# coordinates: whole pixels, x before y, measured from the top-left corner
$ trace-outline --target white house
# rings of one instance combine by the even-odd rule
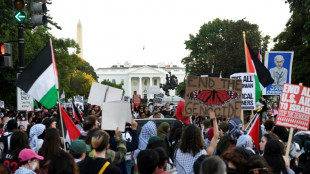
[[[157,65],[131,65],[127,62],[125,62],[124,65],[114,65],[108,68],[99,68],[95,71],[98,77],[98,81],[100,84],[103,80],[107,80],[111,82],[115,82],[117,84],[122,84],[125,91],[125,96],[132,98],[132,95],[136,94],[140,94],[142,98],[146,97],[151,100],[154,96],[149,93],[149,87],[155,86],[159,86],[166,83],[166,75],[169,72],[177,77],[178,83],[183,82],[185,77],[185,68],[174,65],[165,65],[161,63]],[[162,102],[170,102],[177,103],[180,98],[175,94],[175,90],[170,90],[170,96],[165,96]],[[162,89],[160,90],[164,93]]]

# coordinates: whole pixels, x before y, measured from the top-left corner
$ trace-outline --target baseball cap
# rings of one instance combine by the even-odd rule
[[[91,150],[89,145],[88,145],[82,140],[76,139],[78,140],[73,141],[71,144],[70,148],[70,152],[73,154],[82,154],[86,152],[89,152]]]
[[[26,148],[24,149],[20,152],[18,156],[19,160],[19,162],[22,162],[30,160],[34,158],[41,160],[45,159],[44,158],[43,156],[40,156],[35,153],[32,149]]]

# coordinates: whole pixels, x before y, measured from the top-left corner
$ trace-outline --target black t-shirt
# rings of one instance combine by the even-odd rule
[[[107,160],[103,158],[93,158],[87,157],[82,161],[78,163],[79,169],[80,174],[98,174],[98,173],[103,166],[106,162]],[[121,173],[119,168],[111,164],[110,164],[103,173],[106,174],[119,174]]]
[[[8,167],[9,167],[13,174],[19,167],[19,163],[18,161],[14,161],[13,158],[13,156],[11,154],[7,153],[3,155],[5,156],[4,157],[3,161],[4,161],[3,163]]]
[[[169,110],[170,111],[164,110],[161,112],[165,117],[166,118],[170,118],[171,116],[170,117],[171,111]]]

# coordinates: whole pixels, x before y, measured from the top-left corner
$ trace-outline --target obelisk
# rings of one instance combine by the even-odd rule
[[[83,46],[82,31],[82,25],[80,19],[79,20],[77,26],[77,43],[79,44],[80,48],[80,53],[77,55],[82,58],[83,58]]]

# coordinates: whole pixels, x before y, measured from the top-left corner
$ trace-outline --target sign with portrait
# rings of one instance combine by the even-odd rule
[[[243,110],[255,110],[255,83],[254,74],[252,73],[235,73],[230,76],[231,79],[238,79],[242,80],[242,104],[241,106]]]
[[[281,126],[307,131],[309,127],[310,113],[310,88],[308,87],[293,84],[289,84],[285,83],[283,86],[278,113],[278,115],[276,121],[276,125]]]
[[[265,65],[269,71],[270,73],[272,78],[274,79],[274,83],[266,87],[263,91],[263,95],[281,95],[282,89],[284,83],[291,83],[292,66],[293,62],[293,56],[294,52],[288,51],[271,51],[265,53]]]
[[[214,110],[216,117],[235,118],[240,118],[241,114],[242,82],[243,81],[235,79],[219,78],[209,77],[191,76],[187,76],[186,83],[185,103],[185,107],[184,111],[186,115],[203,116],[208,116],[208,110]]]

